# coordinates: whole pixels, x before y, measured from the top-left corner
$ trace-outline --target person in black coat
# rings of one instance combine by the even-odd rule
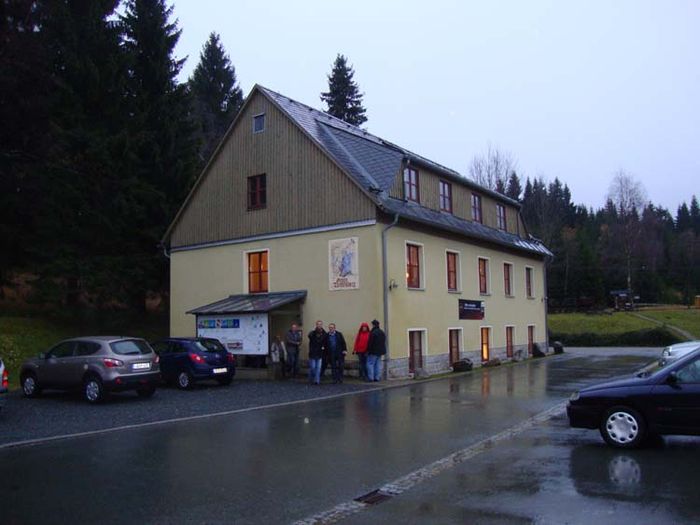
[[[381,330],[379,320],[372,320],[372,329],[370,333],[367,352],[367,365],[368,381],[380,381],[382,374],[382,357],[387,353],[386,344],[386,334]]]
[[[336,326],[335,323],[329,323],[329,330],[327,334],[327,344],[328,352],[332,369],[332,375],[334,384],[343,383],[344,366],[344,362],[347,351],[347,347],[346,342],[342,333],[336,330]]]
[[[317,320],[315,329],[308,334],[309,344],[309,382],[315,384],[320,384],[321,363],[323,355],[327,347],[327,334],[323,327],[323,321]]]

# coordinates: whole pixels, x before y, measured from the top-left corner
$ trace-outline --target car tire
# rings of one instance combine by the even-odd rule
[[[85,400],[92,404],[97,404],[103,402],[105,398],[105,390],[101,379],[96,376],[93,375],[86,377],[83,383],[83,396]]]
[[[149,398],[153,396],[156,391],[156,387],[152,385],[147,385],[149,386],[142,387],[136,390],[139,397],[144,398]]]
[[[607,444],[617,448],[634,448],[639,446],[645,441],[647,432],[646,424],[643,418],[639,412],[629,407],[621,406],[617,406],[609,409],[605,412],[601,422],[600,429],[601,435]]]
[[[192,388],[194,380],[191,374],[187,371],[182,371],[177,374],[176,383],[177,387],[182,390],[187,390]]]
[[[38,380],[35,374],[30,372],[22,376],[21,383],[23,393],[25,397],[30,398],[35,398],[41,394],[41,388],[39,384]]]
[[[233,380],[233,375],[226,375],[228,376],[220,377],[216,378],[216,379],[219,384],[223,386],[227,386],[231,384]]]

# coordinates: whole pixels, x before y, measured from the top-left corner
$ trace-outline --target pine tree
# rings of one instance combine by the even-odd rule
[[[690,210],[690,220],[691,226],[696,234],[696,235],[700,235],[700,206],[697,199],[694,194],[691,201]]]
[[[359,126],[367,121],[366,110],[362,104],[362,99],[364,95],[360,93],[358,85],[353,81],[354,73],[353,68],[349,65],[345,56],[338,54],[334,63],[332,71],[328,78],[328,82],[329,88],[328,92],[321,93],[321,100],[327,104],[327,113],[355,126]]]
[[[688,207],[685,201],[678,209],[676,219],[676,228],[678,232],[682,232],[692,227],[691,219],[691,215]]]
[[[243,102],[242,92],[237,83],[235,68],[228,57],[217,33],[212,32],[200,55],[200,61],[188,82],[188,86],[192,96],[194,116],[198,129],[200,143],[199,156],[200,163],[206,163],[214,149],[237,114]]]
[[[171,21],[173,8],[167,6],[165,0],[129,0],[121,20],[124,34],[124,46],[129,68],[128,98],[130,119],[131,156],[132,166],[124,175],[130,177],[137,195],[134,199],[144,204],[133,214],[135,239],[139,246],[133,250],[144,257],[143,269],[135,278],[135,294],[131,302],[135,305],[143,305],[143,290],[158,289],[166,285],[165,263],[157,248],[158,242],[194,180],[196,163],[195,127],[191,119],[191,101],[185,86],[177,83],[177,76],[185,60],[174,58],[174,50],[181,32],[175,21]]]
[[[522,190],[521,182],[516,172],[514,170],[510,176],[507,184],[506,195],[512,199],[519,201],[521,196]]]

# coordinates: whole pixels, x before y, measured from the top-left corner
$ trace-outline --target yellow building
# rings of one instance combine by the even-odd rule
[[[431,373],[448,370],[454,360],[467,356],[477,363],[496,357],[503,359],[527,357],[535,343],[546,345],[546,260],[552,254],[526,231],[517,202],[479,186],[456,172],[319,111],[256,85],[163,238],[170,253],[171,275],[170,331],[173,336],[204,334],[219,336],[234,353],[252,354],[266,352],[270,337],[283,334],[295,320],[308,332],[317,319],[335,323],[351,344],[361,323],[377,318],[387,333],[389,351],[387,362],[389,377],[404,377],[420,367]]]

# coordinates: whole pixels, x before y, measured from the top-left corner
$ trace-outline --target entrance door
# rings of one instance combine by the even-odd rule
[[[422,349],[422,331],[414,330],[409,332],[409,372],[414,373],[417,368],[423,368]]]
[[[450,364],[453,364],[460,359],[460,347],[459,343],[460,335],[460,329],[450,329],[448,333],[449,337],[449,348]]]
[[[532,355],[533,354],[534,342],[534,334],[535,328],[533,325],[529,325],[528,328],[528,355]]]
[[[514,328],[511,326],[506,326],[506,354],[507,358],[513,358],[513,340]]]
[[[490,357],[490,328],[486,327],[481,327],[481,357],[483,362],[489,361]]]

